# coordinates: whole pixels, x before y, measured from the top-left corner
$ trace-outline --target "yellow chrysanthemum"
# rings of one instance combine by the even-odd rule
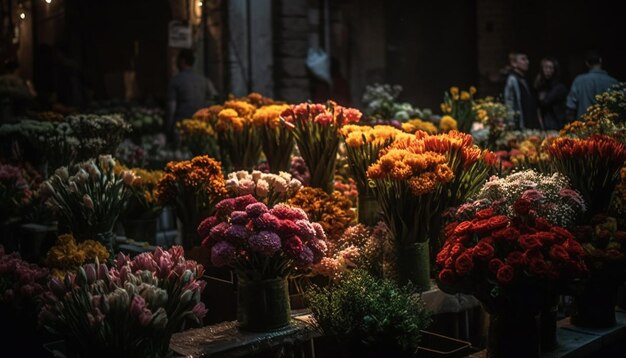
[[[446,115],[441,118],[439,126],[441,130],[446,132],[452,130],[456,130],[457,128],[457,121],[452,117],[448,115]]]

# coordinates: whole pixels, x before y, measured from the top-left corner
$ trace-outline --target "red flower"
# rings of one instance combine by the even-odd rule
[[[498,230],[493,232],[491,235],[495,240],[501,239],[505,239],[511,241],[515,241],[519,238],[520,232],[514,227],[510,226],[503,229]]]
[[[540,248],[542,245],[541,241],[534,235],[521,235],[518,240],[521,247],[527,250],[535,249],[536,248]]]
[[[509,224],[510,221],[508,217],[503,215],[498,215],[488,219],[489,229],[490,230],[494,230],[499,229],[505,227]]]
[[[450,243],[446,243],[442,248],[438,254],[437,253],[436,262],[437,264],[442,265],[449,256],[451,249],[451,245]]]
[[[453,232],[454,235],[457,236],[463,235],[470,232],[472,230],[473,224],[469,221],[464,221],[457,225]]]
[[[563,246],[559,245],[553,245],[550,249],[549,253],[551,258],[562,261],[567,261],[570,259],[569,255],[567,251]]]
[[[445,284],[453,284],[455,279],[455,275],[453,270],[449,269],[445,268],[447,269],[443,269],[439,274],[438,277],[441,282]]]
[[[457,258],[455,264],[455,269],[458,274],[462,276],[468,273],[473,269],[474,265],[472,257],[470,252],[466,251]]]
[[[487,219],[492,217],[496,215],[496,213],[494,209],[490,207],[490,208],[483,209],[476,212],[475,217],[478,219]]]
[[[511,265],[503,264],[498,270],[496,276],[497,280],[501,283],[510,283],[512,280],[514,276],[514,269]]]
[[[550,231],[556,235],[556,237],[562,240],[574,239],[574,237],[568,230],[558,226],[554,226],[550,228]]]
[[[541,231],[540,231],[532,235],[538,238],[540,242],[545,243],[551,243],[555,242],[557,238],[555,234],[551,232]]]
[[[458,226],[458,222],[454,221],[456,222],[449,223],[444,229],[444,233],[446,237],[451,236],[454,231],[454,229]]]
[[[501,266],[505,264],[499,259],[495,258],[493,259],[491,259],[488,265],[489,270],[493,273],[496,274]]]
[[[476,246],[474,250],[474,256],[477,257],[482,260],[486,261],[490,259],[494,256],[494,250],[493,246],[488,243],[481,240]]]
[[[517,214],[523,215],[527,215],[529,212],[531,208],[531,202],[528,200],[519,198],[513,205],[513,208]]]
[[[574,240],[569,239],[565,241],[563,245],[570,255],[574,255],[581,256],[585,254],[585,252],[583,248],[578,242]]]
[[[533,257],[529,262],[529,268],[530,272],[534,274],[539,276],[544,275],[548,272],[549,268],[546,262],[541,258],[537,258]]]
[[[454,244],[450,250],[450,256],[454,258],[457,258],[464,250],[465,252],[465,248],[462,244],[458,243],[456,244]]]
[[[535,227],[539,230],[546,231],[550,230],[550,229],[552,226],[547,220],[541,217],[537,217],[539,218],[535,218]]]
[[[522,266],[525,264],[525,260],[524,256],[521,252],[517,251],[512,251],[514,252],[509,253],[506,258],[506,263],[509,265],[517,267],[518,266]]]

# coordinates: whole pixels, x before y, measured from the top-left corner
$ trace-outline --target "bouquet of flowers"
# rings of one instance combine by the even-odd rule
[[[279,174],[267,174],[256,170],[251,173],[244,171],[229,173],[226,182],[226,188],[230,196],[235,197],[247,195],[253,195],[257,200],[266,204],[267,206],[272,207],[277,204],[288,200],[298,193],[302,185],[298,180],[292,177],[290,173],[282,172]]]
[[[444,101],[441,105],[441,109],[444,114],[447,114],[454,118],[458,123],[459,132],[469,133],[475,120],[474,101],[473,97],[477,91],[475,87],[471,86],[468,91],[459,91],[459,88],[452,86],[449,91],[444,93]]]
[[[21,168],[7,164],[0,164],[0,220],[4,221],[19,214],[20,206],[32,195],[29,189],[29,185],[22,172]]]
[[[586,261],[588,266],[591,271],[600,271],[607,275],[617,276],[623,279],[624,273],[623,269],[626,263],[626,231],[621,230],[615,218],[602,214],[598,214],[591,219],[590,224],[576,227],[572,231],[577,240],[582,246],[586,254]]]
[[[183,245],[187,248],[191,247],[199,240],[195,234],[195,229],[205,213],[210,211],[217,202],[227,194],[220,162],[206,156],[194,157],[191,161],[169,162],[166,167],[165,173],[158,182],[156,196],[161,205],[170,205],[176,208],[177,215],[183,224]]]
[[[328,250],[326,256],[317,264],[313,265],[312,270],[313,274],[320,275],[329,278],[330,282],[335,282],[341,278],[341,275],[350,269],[359,268],[367,271],[378,277],[382,277],[383,273],[384,247],[388,238],[387,231],[384,225],[381,223],[374,227],[370,227],[360,224],[348,227],[339,239],[334,242],[330,240],[327,242]]]
[[[135,177],[130,187],[130,196],[123,214],[124,218],[139,219],[145,219],[154,218],[158,216],[162,208],[161,204],[157,197],[157,187],[159,182],[164,175],[164,172],[160,170],[149,170],[141,168],[136,168],[128,169],[119,164],[116,168],[116,172],[120,173],[126,170],[129,170],[134,173]]]
[[[52,271],[52,275],[57,278],[63,279],[67,273],[76,271],[81,266],[86,263],[105,262],[109,260],[110,255],[106,247],[96,241],[90,240],[86,240],[77,244],[74,238],[71,234],[65,234],[59,236],[56,243],[48,252],[46,256],[45,263]]]
[[[135,179],[134,173],[130,171],[124,171],[118,174],[115,173],[115,161],[109,154],[77,164],[70,169],[66,167],[58,168],[53,176],[43,183],[41,189],[43,194],[49,196],[49,201],[68,226],[71,232],[79,241],[92,240],[101,241],[111,252],[114,239],[113,226],[125,206],[130,194],[130,187]]]
[[[117,147],[124,139],[127,133],[130,132],[130,125],[126,122],[122,116],[113,114],[111,115],[69,115],[65,120],[69,125],[74,136],[79,139],[80,143],[76,155],[76,160],[81,161],[96,157],[102,154],[110,154],[114,153]]]
[[[216,141],[216,134],[210,123],[206,121],[198,119],[185,119],[176,123],[176,126],[179,131],[182,143],[184,143],[194,156],[205,155],[216,156],[219,152]]]
[[[224,151],[230,161],[231,166],[236,170],[251,170],[258,162],[261,150],[261,143],[258,132],[252,122],[252,118],[256,110],[255,106],[247,102],[239,100],[231,100],[225,102],[224,107],[218,114],[214,125],[216,130],[220,149]],[[224,154],[221,158],[225,158]]]
[[[66,335],[68,344],[81,353],[99,357],[122,356],[165,356],[169,349],[169,342],[172,334],[181,330],[185,321],[191,321],[200,324],[207,311],[200,301],[200,296],[205,284],[197,279],[202,275],[203,267],[191,261],[184,261],[181,247],[175,247],[167,251],[158,249],[152,254],[142,254],[131,262],[127,256],[119,255],[114,267],[110,269],[104,264],[90,264],[80,267],[77,274],[68,274],[64,280],[52,279],[49,284],[49,291],[44,296],[44,306],[39,317],[40,323],[50,331]]]
[[[621,124],[626,124],[626,82],[622,82],[612,86],[607,91],[595,96],[596,103],[587,110],[587,113],[593,112],[603,108],[607,115],[613,122]]]
[[[396,102],[402,90],[401,85],[377,84],[366,86],[362,101],[366,106],[365,113],[367,118],[370,122],[383,121],[375,124],[390,124],[384,121],[396,120],[405,121],[411,118],[429,118],[432,114],[429,109],[420,110],[408,103],[402,103]]]
[[[322,189],[330,194],[333,190],[333,182],[339,144],[339,129],[344,125],[359,122],[362,113],[353,108],[344,108],[329,100],[328,105],[303,103],[298,105],[294,105],[284,111],[281,115],[281,119],[284,124],[293,130],[293,134],[299,150],[311,173],[310,185]]]
[[[275,173],[288,170],[290,165],[291,155],[295,144],[292,132],[280,124],[280,114],[290,107],[285,104],[281,105],[270,105],[259,108],[254,114],[252,120],[260,134],[263,151],[268,162],[271,171]]]
[[[609,208],[611,197],[615,188],[619,181],[619,173],[626,160],[626,149],[625,145],[610,137],[599,135],[594,135],[585,139],[561,137],[554,140],[547,148],[556,169],[567,176],[575,189],[581,193],[589,208],[590,217],[596,214],[606,212]]]
[[[510,160],[515,167],[519,169],[531,169],[539,171],[539,172],[548,173],[553,171],[549,156],[545,149],[555,137],[547,137],[543,139],[537,136],[531,136],[520,142],[518,148],[510,150]]]
[[[561,227],[572,228],[586,210],[585,202],[579,193],[571,189],[568,179],[560,173],[555,173],[551,175],[540,174],[532,170],[526,170],[500,178],[493,176],[484,185],[477,194],[472,197],[473,201],[460,205],[453,216],[457,220],[470,220],[478,210],[485,209],[493,205],[498,213],[510,217],[514,215],[514,203],[520,198],[528,201],[535,212],[550,223]]]
[[[507,107],[502,103],[497,101],[491,97],[487,97],[479,100],[477,100],[474,105],[473,110],[476,115],[476,119],[485,127],[488,133],[487,137],[485,141],[485,146],[492,150],[497,150],[497,140],[502,136],[505,129],[506,129]]]
[[[346,228],[354,222],[355,214],[352,209],[352,204],[350,200],[342,194],[336,191],[331,194],[329,194],[318,188],[308,187],[304,187],[292,198],[288,202],[289,205],[302,209],[312,221],[320,224],[326,233],[330,241],[335,241],[341,236]]]
[[[544,295],[553,292],[555,284],[562,284],[587,275],[587,267],[584,260],[585,253],[583,248],[568,230],[560,226],[554,225],[531,209],[532,205],[530,201],[524,198],[520,198],[512,204],[514,211],[510,216],[498,214],[498,204],[477,211],[471,221],[456,221],[446,227],[446,243],[436,257],[439,285],[445,292],[461,292],[472,294],[481,300],[491,312],[517,305],[523,305],[532,312],[538,313],[543,304]]]
[[[0,244],[0,304],[9,306],[12,309],[22,309],[35,304],[34,298],[39,295],[44,291],[44,285],[48,278],[48,270],[22,260],[17,252],[10,254],[5,253],[4,247]]]
[[[239,277],[254,281],[288,277],[299,271],[305,270],[322,259],[326,252],[326,236],[321,225],[310,221],[305,211],[280,203],[270,209],[263,203],[258,201],[251,195],[221,200],[215,207],[215,215],[205,219],[198,227],[198,235],[203,238],[202,245],[211,250],[211,262],[216,266],[233,266]]]

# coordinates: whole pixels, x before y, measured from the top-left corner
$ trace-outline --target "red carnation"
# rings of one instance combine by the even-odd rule
[[[531,273],[541,276],[546,274],[549,268],[547,264],[544,259],[538,258],[531,258],[529,262],[529,269]]]
[[[567,251],[563,246],[559,245],[553,245],[550,249],[549,253],[551,258],[562,261],[567,261],[570,259],[569,255]]]
[[[476,246],[474,250],[474,256],[477,257],[482,260],[486,261],[492,258],[494,254],[494,249],[492,245],[481,240]]]
[[[501,239],[505,239],[511,241],[515,241],[519,238],[520,232],[514,227],[511,226],[495,231],[490,235],[496,240]]]
[[[562,240],[574,239],[574,237],[568,230],[558,226],[554,226],[550,228],[550,231],[556,235],[556,237]]]
[[[550,229],[552,226],[547,220],[541,217],[537,217],[539,218],[535,218],[535,227],[539,230],[546,231],[550,230]]]
[[[538,238],[540,242],[545,243],[552,243],[556,241],[557,239],[556,235],[554,233],[545,231],[540,231],[534,234],[534,236]]]
[[[581,256],[585,254],[585,252],[582,246],[575,240],[573,240],[569,239],[565,241],[563,245],[570,255],[574,255]]]
[[[492,273],[496,274],[501,266],[505,264],[499,259],[495,258],[493,259],[491,259],[488,265],[489,269]]]
[[[479,219],[487,219],[492,217],[497,214],[496,213],[494,209],[490,207],[490,208],[483,209],[476,212],[475,217]]]
[[[451,236],[454,231],[454,229],[458,226],[458,222],[454,221],[446,225],[446,226],[444,229],[444,233],[446,237]]]
[[[473,268],[474,264],[473,265],[473,260],[470,252],[466,251],[457,258],[455,264],[455,269],[458,274],[462,276],[470,272]]]
[[[450,251],[450,256],[454,258],[457,258],[464,250],[465,252],[465,248],[462,244],[458,243],[453,245]]]
[[[498,270],[496,276],[497,280],[501,283],[510,283],[512,280],[514,276],[514,268],[511,266],[507,264],[503,264]]]
[[[442,265],[449,256],[451,249],[451,244],[447,242],[437,255],[436,259],[436,263],[440,265]]]
[[[217,224],[219,220],[215,216],[211,216],[206,218],[200,223],[200,224],[197,229],[198,236],[203,238],[207,236],[212,228]]]
[[[463,235],[470,232],[472,230],[473,224],[469,221],[464,221],[457,225],[453,232],[454,235],[457,236]]]
[[[449,269],[444,269],[439,273],[438,277],[441,282],[445,284],[453,284],[455,279],[455,275],[453,270]]]
[[[523,266],[525,264],[525,260],[524,256],[521,252],[517,251],[516,251],[509,253],[506,258],[506,262],[507,264],[515,267],[519,266]]]
[[[499,229],[505,227],[509,224],[510,221],[508,217],[503,215],[500,215],[492,217],[488,220],[489,227],[489,230],[494,230]]]
[[[541,241],[534,235],[521,235],[519,238],[519,243],[524,249],[529,250],[540,248],[542,245]]]

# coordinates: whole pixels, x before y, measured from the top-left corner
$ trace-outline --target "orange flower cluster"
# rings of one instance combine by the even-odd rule
[[[267,126],[273,129],[281,127],[280,116],[282,112],[289,108],[289,106],[285,104],[274,104],[261,107],[255,112],[252,118],[252,122],[255,126],[259,127],[263,126]]]
[[[362,147],[363,145],[371,143],[373,145],[377,146],[384,145],[389,141],[393,140],[398,136],[402,135],[406,136],[410,136],[397,129],[394,127],[386,125],[367,126],[353,125],[346,125],[340,129],[339,133],[344,138],[347,145],[354,148]]]
[[[586,139],[562,137],[555,139],[547,148],[548,152],[557,160],[561,160],[573,158],[583,159],[588,157],[610,162],[620,166],[621,167],[626,160],[626,147],[621,143],[610,137],[602,135],[593,135]]]
[[[295,207],[299,207],[306,212],[311,222],[318,222],[324,229],[329,239],[334,242],[339,239],[347,227],[351,225],[355,218],[355,214],[352,208],[352,202],[344,195],[336,191],[329,195],[323,190],[319,188],[307,187],[303,187],[295,196],[289,200],[288,204]]]
[[[369,178],[374,179],[390,179],[398,181],[407,181],[412,193],[416,196],[422,195],[435,189],[437,184],[450,182],[454,176],[450,168],[444,155],[431,151],[425,150],[424,141],[416,138],[411,139],[394,142],[391,146],[383,150],[382,154],[376,162],[369,167],[367,173]]]
[[[192,117],[192,119],[201,120],[205,122],[213,122],[219,113],[220,112],[224,109],[224,107],[220,105],[214,105],[207,108],[203,108],[197,111]]]
[[[173,162],[169,162],[166,167],[164,175],[159,181],[157,185],[157,197],[163,205],[169,205],[176,204],[178,196],[202,194],[201,204],[207,205],[216,201],[227,194],[225,183],[220,162],[213,159],[208,156],[198,156],[189,161]]]

